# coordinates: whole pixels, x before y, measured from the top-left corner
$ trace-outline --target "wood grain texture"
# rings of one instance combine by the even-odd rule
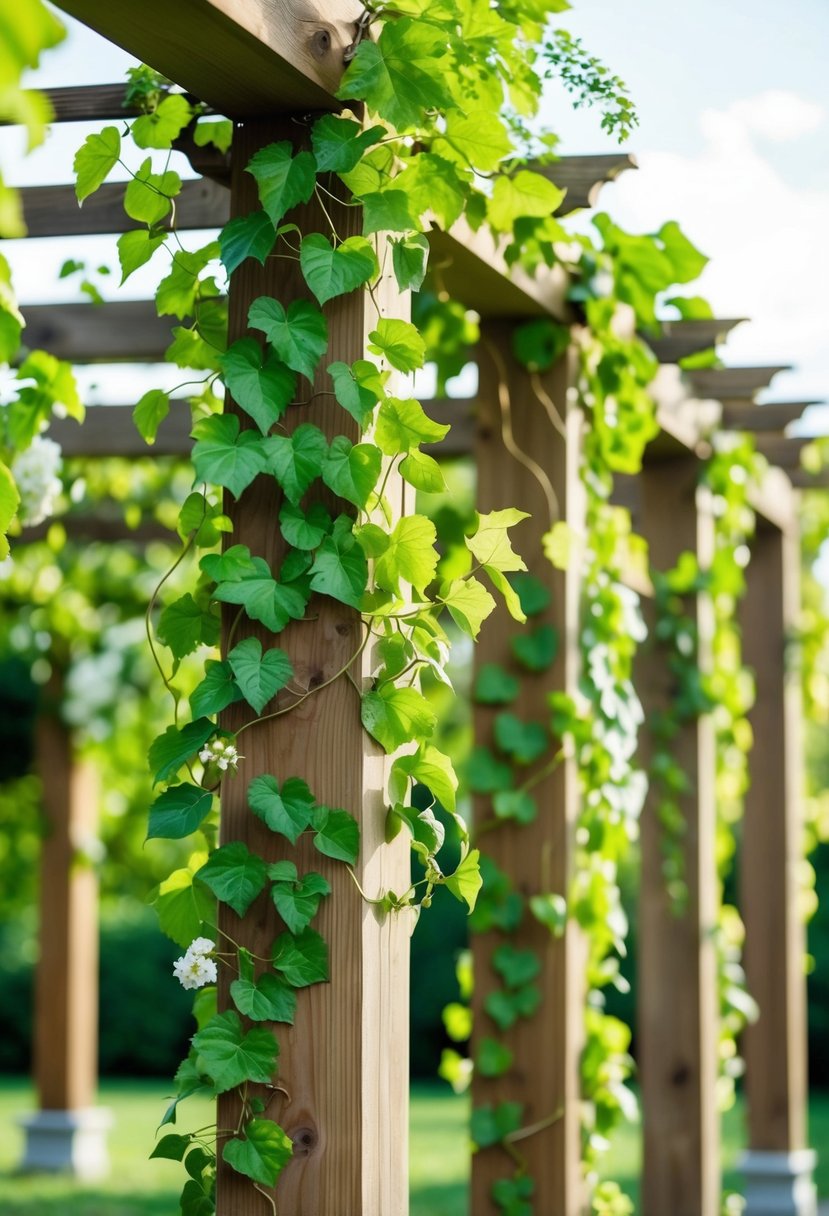
[[[78,852],[96,832],[98,819],[98,787],[94,770],[74,758],[71,734],[59,717],[61,681],[55,677],[48,687],[46,703],[38,721],[36,764],[43,786],[43,836],[40,866],[39,929],[39,957],[36,970],[34,1033],[34,1067],[39,1109],[72,1111],[94,1106],[97,1086],[98,1027],[98,885],[94,866],[78,862]]]
[[[222,796],[221,840],[241,840],[271,861],[293,858],[301,873],[312,869],[324,873],[333,887],[314,923],[330,946],[331,982],[300,991],[295,1028],[276,1027],[280,1045],[279,1090],[272,1095],[266,1112],[282,1124],[295,1142],[295,1155],[276,1189],[279,1212],[296,1216],[405,1216],[408,1199],[408,937],[412,924],[404,915],[383,918],[360,898],[344,864],[321,857],[306,834],[294,848],[270,831],[246,808],[245,793],[251,779],[261,773],[305,778],[320,802],[351,811],[361,823],[362,844],[356,875],[367,894],[407,890],[410,846],[402,833],[391,847],[384,844],[384,757],[360,726],[358,692],[342,677],[290,713],[242,734],[239,779],[225,783]],[[335,675],[356,652],[364,634],[358,613],[332,600],[314,596],[305,619],[279,634],[278,644],[293,657],[295,687],[313,689]],[[246,544],[275,567],[284,549],[276,516],[281,501],[274,481],[260,476],[238,501],[225,504],[235,526],[229,542]],[[309,295],[294,262],[272,258],[264,269],[249,261],[234,273],[231,288],[230,338],[244,334],[249,303],[260,294],[275,294],[283,302]],[[326,308],[330,338],[326,363],[340,359],[350,362],[363,354],[366,331],[375,327],[377,314],[366,292],[333,300]],[[254,205],[255,182],[242,170],[259,146],[297,134],[297,125],[272,121],[243,123],[237,131],[232,210],[243,215]],[[262,895],[243,922],[223,904],[219,928],[264,956],[282,926],[272,904]],[[289,431],[305,421],[318,424],[329,437],[343,433],[356,442],[357,424],[327,395],[319,395],[308,406],[290,408],[286,420]],[[262,1216],[263,1198],[235,1171],[220,1165],[218,1184],[218,1216]],[[314,201],[292,215],[304,233],[330,230],[323,210]],[[328,202],[342,238],[360,230],[360,211]],[[376,296],[384,309],[394,294],[393,315],[406,315],[387,274]],[[359,687],[368,688],[371,659],[366,655],[350,669]],[[219,1102],[219,1127],[237,1118],[235,1098],[229,1094]],[[275,638],[243,617],[235,639],[252,633],[271,646]],[[238,705],[224,715],[224,726],[236,731],[251,715]],[[396,513],[404,507],[401,482],[391,479],[388,493]],[[338,512],[345,505],[316,487],[310,492]],[[329,376],[320,372],[315,389],[330,391]],[[227,980],[220,990],[220,1005],[228,1006]],[[245,427],[251,422],[229,402]],[[228,612],[224,638],[234,615]]]
[[[785,532],[760,524],[751,547],[751,559],[746,572],[747,590],[741,606],[744,662],[755,672],[756,700],[749,717],[755,740],[749,760],[751,785],[746,794],[740,858],[740,899],[746,934],[743,958],[748,988],[759,1004],[760,1020],[747,1028],[743,1036],[750,1149],[788,1152],[806,1147],[806,1109],[807,1105],[805,931],[799,909],[800,869],[802,863],[803,763],[800,677],[789,650],[799,616],[799,542],[794,517]]]
[[[235,0],[145,0],[138,4],[126,0],[62,0],[60,7],[220,112],[232,118],[340,108],[334,96],[345,66],[343,55],[354,38],[354,25],[363,9],[358,0]]]
[[[123,209],[124,183],[105,183],[79,207],[73,185],[24,187],[20,192],[28,237],[68,236],[102,234],[119,234],[132,229],[146,228],[145,224],[131,219]],[[220,228],[227,220],[229,212],[229,195],[226,189],[209,179],[183,181],[181,193],[176,198],[176,229],[181,230]]]
[[[550,165],[536,166],[536,170],[548,178],[558,187],[566,190],[565,198],[555,213],[560,216],[568,214],[577,209],[595,207],[603,186],[617,179],[622,173],[638,167],[634,156],[624,153],[605,154],[564,157]]]
[[[27,349],[43,349],[61,359],[76,363],[117,362],[154,362],[163,360],[165,351],[173,339],[172,328],[185,323],[173,317],[157,317],[153,301],[110,301],[102,306],[85,303],[69,303],[57,305],[27,305],[22,309],[26,323],[22,338]]]
[[[501,605],[483,626],[475,654],[476,669],[485,662],[500,663],[521,677],[521,693],[511,709],[522,719],[548,723],[550,689],[574,690],[578,676],[578,583],[576,571],[560,572],[544,558],[540,539],[551,523],[549,501],[540,484],[503,444],[502,419],[507,409],[517,447],[540,462],[554,489],[560,514],[578,530],[582,525],[582,496],[578,473],[581,415],[566,404],[572,370],[566,358],[542,378],[545,389],[566,421],[566,442],[532,390],[528,375],[512,360],[510,326],[493,323],[484,327],[481,351],[477,446],[478,508],[484,512],[513,505],[532,514],[514,530],[516,550],[526,557],[530,571],[552,591],[551,607],[531,623],[548,622],[560,631],[560,649],[552,669],[535,676],[515,666],[508,639],[521,630]],[[512,1100],[522,1103],[524,1126],[561,1112],[558,1119],[517,1145],[536,1184],[537,1209],[551,1216],[576,1216],[584,1210],[579,1121],[579,1055],[583,1039],[584,986],[581,944],[571,923],[563,939],[556,939],[527,912],[519,931],[509,939],[497,931],[474,935],[474,1047],[485,1036],[502,1037],[484,1008],[486,995],[504,985],[491,966],[492,951],[505,941],[537,952],[543,963],[538,982],[542,998],[537,1015],[519,1021],[502,1038],[514,1052],[514,1063],[504,1076],[490,1080],[477,1073],[473,1083],[473,1105]],[[568,893],[573,863],[573,836],[578,808],[577,773],[567,760],[533,789],[540,810],[536,822],[527,826],[504,823],[480,836],[481,847],[508,875],[523,897],[543,892]],[[477,1216],[500,1212],[489,1195],[493,1181],[513,1174],[515,1165],[505,1151],[496,1146],[473,1155],[471,1211]],[[475,742],[492,747],[494,708],[475,706]],[[474,820],[478,830],[493,820],[491,798],[479,796],[474,799]]]
[[[639,907],[638,1046],[644,1126],[642,1216],[716,1216],[720,1209],[719,1130],[715,1094],[717,1070],[718,1007],[713,933],[717,922],[717,884],[715,862],[714,730],[709,715],[682,727],[672,743],[672,753],[689,777],[690,791],[679,799],[685,820],[684,865],[688,894],[687,911],[680,917],[670,907],[663,874],[662,829],[657,816],[658,791],[653,788],[646,801],[641,820],[642,875]],[[646,466],[641,477],[641,529],[650,546],[651,567],[659,572],[671,569],[684,549],[697,553],[703,563],[711,557],[714,524],[709,503],[697,487],[697,461],[687,456]],[[650,641],[639,655],[637,684],[648,724],[669,705],[676,691],[665,653]],[[700,634],[700,665],[707,670],[712,626],[710,605],[702,596],[690,606]],[[645,729],[642,740],[646,763],[650,749],[649,732]],[[653,611],[647,606],[648,631],[653,638]]]
[[[155,443],[150,447],[138,432],[132,419],[132,406],[88,406],[83,424],[69,418],[52,420],[46,434],[61,445],[64,458],[83,457],[89,458],[187,456],[191,451],[193,442],[190,436],[192,426],[191,409],[185,401],[172,400],[169,413],[159,426]]]

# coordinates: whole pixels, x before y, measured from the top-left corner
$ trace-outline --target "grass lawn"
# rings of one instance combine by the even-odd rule
[[[181,1165],[161,1160],[147,1162],[158,1120],[165,1107],[166,1084],[157,1080],[104,1082],[99,1101],[113,1111],[115,1121],[110,1140],[113,1171],[107,1182],[75,1188],[60,1178],[24,1178],[13,1174],[21,1155],[22,1137],[17,1127],[18,1118],[32,1109],[32,1090],[24,1080],[0,1079],[0,1216],[176,1216],[182,1176]],[[413,1088],[411,1111],[411,1216],[465,1216],[468,1157],[466,1130],[467,1100],[450,1094],[444,1085],[419,1085]],[[617,1180],[634,1199],[637,1195],[640,1146],[639,1129],[630,1125],[620,1130],[607,1160],[606,1175]],[[810,1112],[811,1141],[823,1158],[816,1173],[820,1196],[829,1196],[829,1094],[813,1096]],[[741,1107],[728,1113],[724,1127],[725,1185],[739,1189],[739,1178],[733,1167],[741,1147]],[[194,1100],[189,1115],[183,1105],[178,1131],[202,1126],[210,1120],[209,1105]]]

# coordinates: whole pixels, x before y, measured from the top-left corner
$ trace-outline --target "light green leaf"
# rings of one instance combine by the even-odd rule
[[[391,240],[393,270],[400,291],[420,291],[427,269],[429,253],[429,242],[423,233],[412,233],[398,240]]]
[[[266,1187],[274,1187],[282,1171],[293,1156],[293,1141],[279,1125],[268,1119],[255,1117],[246,1125],[244,1138],[230,1138],[225,1142],[222,1152],[223,1160],[241,1174]]]
[[[359,827],[353,816],[344,810],[318,806],[314,811],[312,817],[312,825],[315,831],[314,844],[317,850],[328,857],[354,865],[359,855],[360,835]]]
[[[319,172],[333,172],[344,173],[354,169],[368,148],[379,141],[387,133],[384,127],[376,126],[364,131],[357,122],[330,114],[326,114],[314,123],[311,132],[311,143]]]
[[[189,124],[194,114],[193,108],[181,94],[170,94],[161,101],[154,112],[136,118],[131,127],[132,138],[139,148],[169,149],[173,142]]]
[[[205,677],[190,695],[191,710],[195,716],[214,716],[231,704],[242,699],[242,693],[235,683],[230,664],[226,661],[207,660],[205,667]]]
[[[254,1021],[275,1021],[293,1024],[296,1006],[296,992],[282,977],[266,972],[255,982],[247,977],[234,981],[230,987],[230,995],[240,1013]]]
[[[156,225],[167,216],[171,208],[171,201],[181,190],[181,179],[177,173],[170,171],[158,174],[152,172],[152,159],[147,157],[126,188],[124,199],[124,209],[130,217],[151,227]]]
[[[326,321],[318,307],[309,301],[299,300],[292,302],[287,310],[277,301],[268,297],[258,297],[251,305],[248,315],[249,326],[263,331],[281,359],[293,370],[313,379],[315,369],[328,344],[328,333]]]
[[[326,535],[330,532],[332,523],[329,513],[321,503],[315,503],[306,511],[286,500],[279,512],[282,535],[289,544],[299,549],[308,550],[316,549]]]
[[[426,786],[437,800],[450,812],[455,812],[458,779],[450,759],[431,744],[421,744],[416,752],[398,757],[393,763],[389,780],[389,789],[393,800],[402,802],[405,796],[408,779],[416,781]]]
[[[306,600],[296,587],[278,583],[272,576],[270,568],[264,559],[257,557],[252,559],[252,571],[237,581],[219,583],[214,592],[214,598],[222,602],[243,605],[249,618],[262,622],[273,634],[280,632],[290,620],[303,618]]]
[[[471,913],[474,909],[477,897],[482,885],[479,863],[480,854],[478,849],[472,849],[463,859],[453,874],[446,877],[445,884],[451,893],[461,902],[465,902]]]
[[[508,704],[515,700],[520,690],[520,683],[518,679],[503,669],[500,665],[493,663],[487,663],[482,665],[478,671],[475,684],[474,695],[475,700],[481,704],[497,705]]]
[[[247,258],[251,257],[263,265],[273,249],[276,238],[275,226],[265,211],[256,211],[247,215],[234,218],[227,223],[219,234],[220,258],[229,276]]]
[[[265,707],[274,695],[288,683],[293,675],[293,667],[286,653],[278,648],[271,648],[263,654],[262,645],[258,638],[250,637],[239,643],[228,653],[228,662],[247,702],[261,715]]]
[[[489,223],[498,231],[510,231],[519,218],[546,218],[553,215],[562,202],[565,192],[557,187],[542,174],[521,168],[513,177],[502,174],[496,177],[488,207]]]
[[[274,882],[271,893],[274,904],[289,931],[295,934],[301,933],[305,929],[316,914],[322,898],[330,894],[330,885],[324,877],[314,872],[309,872],[300,879]]]
[[[378,411],[375,438],[378,446],[385,455],[393,456],[409,452],[423,442],[432,443],[440,441],[449,431],[449,425],[435,423],[427,416],[418,401],[411,399],[388,398],[382,402]]]
[[[325,981],[329,978],[328,961],[328,948],[323,938],[314,929],[306,928],[302,933],[295,935],[288,932],[279,935],[274,943],[272,953],[272,962],[275,969],[283,974],[285,978],[293,987],[298,988]]]
[[[236,581],[252,573],[255,569],[249,548],[244,545],[231,545],[222,554],[207,554],[200,561],[200,568],[215,582]]]
[[[159,426],[169,413],[170,401],[168,395],[161,390],[151,389],[143,395],[134,408],[132,416],[136,428],[148,444],[154,444]]]
[[[513,550],[506,530],[529,517],[527,513],[513,508],[508,508],[478,515],[478,526],[474,536],[466,538],[466,545],[479,563],[503,571],[527,570],[525,563]]]
[[[77,199],[80,203],[99,188],[119,159],[121,143],[118,129],[113,126],[108,126],[98,133],[90,134],[76,154],[73,163],[76,180],[75,190]]]
[[[363,207],[363,233],[369,235],[380,231],[387,232],[408,232],[417,227],[416,219],[411,215],[407,193],[401,189],[389,189],[382,191],[370,192],[362,195],[361,200]]]
[[[171,787],[162,793],[150,808],[147,838],[181,839],[196,831],[211,809],[213,802],[213,793],[188,783]]]
[[[529,764],[543,755],[550,745],[550,739],[543,725],[535,722],[524,723],[511,712],[502,712],[496,716],[494,727],[495,738],[499,748],[506,753],[518,764]]]
[[[166,240],[166,233],[153,233],[147,230],[140,229],[124,233],[117,240],[118,257],[122,273],[121,280],[121,286],[136,269],[148,262],[156,251]]]
[[[327,369],[332,378],[336,399],[360,425],[361,429],[365,429],[379,398],[374,392],[357,381],[351,367],[343,362],[334,362]],[[357,361],[357,363],[364,363],[367,361]]]
[[[380,450],[373,444],[365,443],[354,445],[344,436],[335,436],[322,463],[322,479],[334,493],[361,508],[365,506],[379,479],[382,459]]]
[[[228,488],[237,500],[258,474],[265,471],[268,464],[263,440],[259,434],[251,430],[240,431],[239,419],[234,415],[211,415],[195,424],[193,434],[197,441],[194,445],[192,456],[198,480]]]
[[[445,111],[452,101],[443,72],[436,62],[445,54],[446,42],[441,29],[403,16],[384,25],[377,42],[363,38],[344,75],[337,96],[346,99],[358,98],[365,101],[371,110],[400,130],[421,124],[426,110]]]
[[[177,772],[203,745],[216,731],[215,723],[206,718],[199,718],[180,729],[172,725],[168,726],[163,734],[156,737],[150,747],[148,756],[150,772],[154,774],[154,784],[166,780]]]
[[[532,895],[529,900],[530,911],[537,920],[548,928],[553,936],[558,938],[562,937],[566,929],[567,919],[567,901],[562,895],[554,893]]]
[[[512,333],[512,349],[518,361],[531,371],[546,371],[566,352],[571,340],[571,332],[569,326],[559,325],[548,319],[538,319],[520,325]]]
[[[160,282],[156,292],[156,308],[159,316],[172,315],[180,319],[198,315],[200,328],[206,339],[209,335],[204,330],[204,317],[208,311],[201,302],[218,294],[214,278],[200,279],[200,274],[219,254],[218,242],[212,241],[196,251],[175,250],[171,272]]]
[[[264,353],[257,340],[250,338],[242,338],[233,343],[220,359],[224,380],[228,390],[241,408],[253,418],[264,436],[281,417],[296,394],[296,375],[270,350]]]
[[[417,330],[411,323],[394,318],[380,318],[376,329],[369,334],[368,349],[375,355],[384,356],[393,367],[402,372],[413,371],[423,366],[425,355],[425,342]]]
[[[219,641],[220,621],[216,614],[200,607],[189,592],[162,610],[156,635],[162,643],[169,647],[174,657],[178,660],[195,650],[200,644],[215,645]]]
[[[213,1017],[205,1027],[193,1036],[193,1045],[198,1055],[198,1065],[213,1081],[218,1093],[222,1093],[248,1081],[264,1084],[270,1083],[276,1070],[278,1046],[271,1031],[256,1027],[245,1034],[240,1018],[235,1011],[230,1010]]]
[[[401,579],[411,584],[421,594],[434,577],[438,559],[438,554],[435,548],[436,532],[434,524],[423,515],[411,515],[403,518],[396,524],[389,538],[388,547],[375,564],[375,579],[381,588],[393,592],[398,590]]]
[[[447,488],[442,470],[437,461],[427,454],[414,449],[400,462],[399,471],[404,480],[423,493],[441,493]]]
[[[199,147],[214,146],[222,153],[226,153],[231,149],[233,133],[233,122],[229,119],[221,119],[219,120],[200,120],[194,128],[193,133],[194,144]]]
[[[8,557],[9,549],[5,534],[12,520],[16,514],[20,499],[12,474],[6,465],[0,461],[0,561]]]
[[[485,564],[483,569],[492,582],[496,590],[500,592],[504,599],[505,605],[512,618],[521,623],[526,622],[526,616],[522,608],[520,598],[505,574],[494,566]]]
[[[276,435],[270,436],[264,441],[263,446],[268,470],[276,477],[290,502],[296,505],[314,480],[321,474],[327,447],[326,439],[318,427],[309,423],[303,423],[289,436]]]
[[[436,714],[429,702],[415,689],[408,687],[397,687],[387,682],[377,691],[366,694],[362,699],[361,718],[364,727],[384,748],[388,753],[394,752],[399,746],[413,738],[422,738],[431,735],[436,723]]]
[[[152,901],[157,914],[161,931],[183,948],[187,948],[195,938],[212,932],[216,917],[215,897],[194,875],[207,859],[205,853],[198,853],[190,858],[187,867],[176,870],[161,882]]]
[[[310,826],[315,801],[306,783],[302,779],[294,777],[285,780],[281,788],[274,776],[262,775],[253,780],[248,787],[248,803],[253,812],[273,831],[286,836],[293,845],[301,833]]]
[[[517,789],[496,791],[493,795],[493,807],[496,817],[500,819],[513,819],[522,824],[527,824],[532,822],[537,818],[538,808],[534,798],[525,791]]]
[[[321,305],[338,296],[349,293],[378,275],[379,269],[374,249],[364,237],[353,236],[335,246],[322,234],[313,233],[303,238],[300,249],[300,265],[307,284]]]
[[[496,171],[500,162],[512,152],[512,143],[502,120],[494,110],[470,109],[465,112],[453,108],[447,113],[445,132],[442,138],[472,167],[484,173]]]
[[[577,551],[579,543],[578,535],[566,521],[558,521],[542,538],[542,546],[545,555],[554,567],[560,570],[566,570],[572,566],[574,555]]]
[[[211,889],[218,899],[227,904],[241,917],[245,914],[253,901],[264,889],[267,876],[266,864],[260,857],[250,852],[243,842],[233,842],[223,845],[212,852],[207,862],[198,872],[197,877]]]
[[[479,581],[472,576],[465,579],[459,579],[441,587],[439,598],[446,606],[458,626],[470,637],[477,639],[483,621],[488,618],[496,606],[494,599]]]
[[[245,169],[255,178],[260,200],[274,227],[278,226],[285,214],[293,207],[310,199],[315,185],[316,162],[311,152],[301,152],[294,156],[291,144],[285,140],[259,149]]]

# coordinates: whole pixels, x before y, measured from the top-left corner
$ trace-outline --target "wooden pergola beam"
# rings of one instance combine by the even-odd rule
[[[171,317],[157,317],[153,301],[111,301],[103,307],[85,303],[71,303],[56,305],[26,305],[23,310],[26,323],[23,338],[27,349],[44,349],[59,358],[80,364],[99,362],[156,362],[164,359],[164,354],[172,339],[172,327],[183,323]]]
[[[635,156],[624,153],[564,157],[550,164],[536,166],[536,171],[542,174],[559,187],[566,190],[565,198],[555,213],[560,216],[568,214],[578,209],[595,207],[603,186],[616,180],[623,172],[638,168]]]
[[[660,363],[677,363],[681,360],[719,345],[737,325],[742,324],[747,318],[715,319],[665,321],[661,322],[661,334],[657,337],[649,337],[645,339]]]
[[[814,442],[816,437],[810,436],[783,437],[767,433],[758,435],[755,442],[757,450],[772,464],[787,471],[800,469],[801,453],[805,447]]]
[[[712,398],[717,400],[740,399],[751,398],[754,393],[768,386],[773,378],[778,374],[791,369],[789,365],[761,366],[729,367],[690,370],[686,373],[696,395],[701,398]]]
[[[789,425],[799,419],[809,407],[825,404],[818,400],[792,402],[762,403],[730,401],[723,404],[722,425],[725,429],[741,430],[758,433],[783,431]]]
[[[51,518],[36,526],[24,528],[19,537],[12,539],[12,549],[22,544],[37,543],[46,538],[52,526],[57,524],[64,528],[68,541],[116,544],[130,543],[141,546],[157,541],[176,542],[176,536],[170,529],[153,520],[144,521],[136,527],[129,527],[123,518],[103,518],[98,515],[71,514],[61,517]]]
[[[85,201],[82,208],[78,206],[73,185],[26,187],[19,191],[28,237],[39,237],[117,234],[136,228],[146,228],[145,224],[131,219],[123,209],[124,183],[106,183]],[[215,181],[203,178],[185,180],[176,201],[176,229],[183,230],[221,228],[227,221],[229,210],[229,192]]]

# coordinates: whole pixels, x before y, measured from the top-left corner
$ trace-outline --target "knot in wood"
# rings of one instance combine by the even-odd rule
[[[309,1157],[319,1142],[319,1136],[315,1129],[304,1126],[288,1133],[294,1145],[294,1157]]]
[[[318,60],[322,60],[329,54],[332,44],[332,40],[330,31],[324,28],[320,28],[311,36],[310,43],[310,49],[313,56]]]
[[[674,1086],[682,1086],[688,1083],[691,1074],[689,1067],[685,1064],[680,1064],[674,1071],[671,1076],[671,1084]]]

